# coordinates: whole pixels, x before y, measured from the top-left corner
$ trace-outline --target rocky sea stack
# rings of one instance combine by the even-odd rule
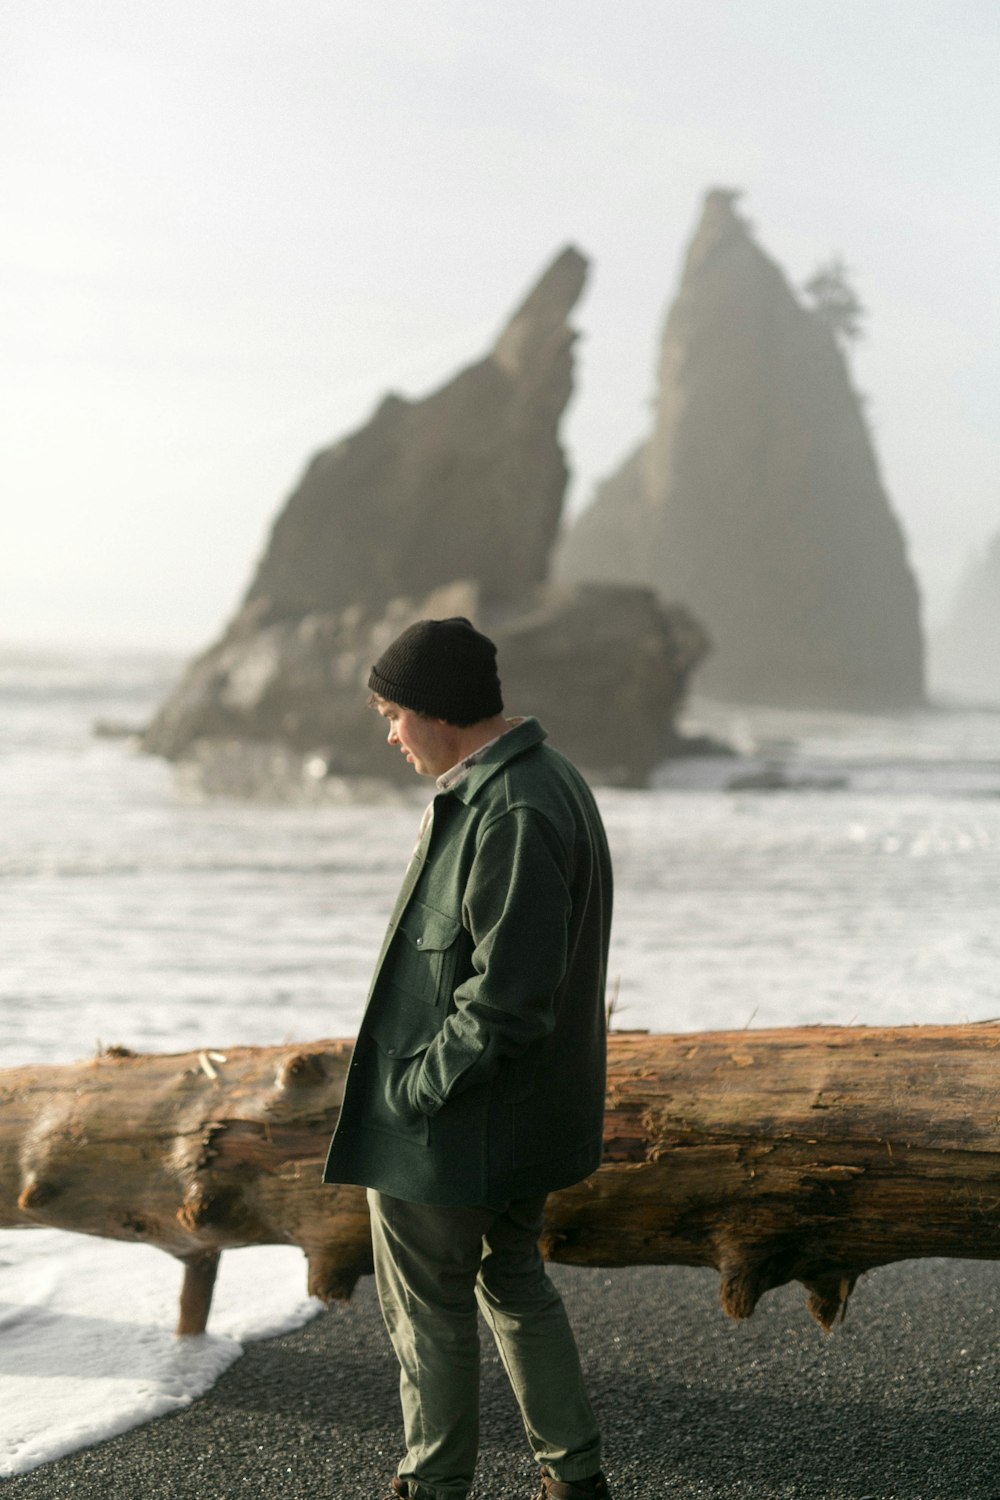
[[[855,709],[896,709],[918,705],[923,699],[923,649],[918,592],[901,531],[883,487],[859,400],[833,332],[820,315],[799,303],[778,266],[760,249],[734,204],[738,194],[717,189],[708,193],[663,335],[654,426],[650,435],[605,484],[561,545],[557,575],[574,582],[597,578],[651,585],[661,597],[687,604],[705,624],[714,648],[699,678],[699,689],[714,696],[748,702]]]
[[[416,618],[464,613],[498,641],[508,711],[537,712],[557,744],[595,779],[639,786],[675,743],[674,723],[692,670],[708,647],[704,633],[686,610],[664,604],[650,587],[598,582],[557,586],[549,581],[550,559],[561,516],[568,473],[557,430],[572,389],[574,333],[569,321],[588,269],[579,251],[569,247],[559,255],[509,321],[489,353],[421,401],[388,395],[365,426],[314,457],[280,515],[246,597],[221,639],[193,663],[144,735],[144,749],[203,768],[203,783],[220,790],[271,790],[301,763],[323,779],[340,775],[413,776],[399,757],[381,754],[379,727],[365,705],[369,667],[396,633]]]
[[[958,587],[950,615],[932,639],[931,676],[934,689],[946,697],[976,703],[1000,705],[1000,534],[999,530],[992,538],[981,557],[970,563]]]

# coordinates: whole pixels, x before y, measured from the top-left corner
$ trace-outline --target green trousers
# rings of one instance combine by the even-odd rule
[[[407,1452],[398,1470],[419,1500],[465,1500],[472,1482],[479,1442],[479,1347],[477,1303],[491,1331],[518,1402],[534,1457],[558,1478],[569,1481],[591,1476],[601,1468],[600,1434],[584,1388],[577,1348],[560,1296],[548,1278],[538,1246],[545,1197],[507,1204],[503,1209],[431,1206],[409,1203],[369,1189],[376,1282],[383,1316],[400,1366],[400,1387]]]

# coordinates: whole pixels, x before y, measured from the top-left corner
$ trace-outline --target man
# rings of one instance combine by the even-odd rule
[[[548,745],[536,719],[505,720],[494,645],[464,618],[418,621],[389,646],[371,671],[372,703],[389,724],[388,742],[437,787],[387,929],[350,1067],[340,1118],[330,1149],[324,1180],[367,1186],[378,1296],[397,1357],[407,1450],[390,1488],[409,1500],[465,1500],[478,1451],[479,1356],[476,1303],[489,1324],[517,1398],[542,1478],[536,1500],[608,1500],[597,1426],[583,1386],[578,1354],[561,1300],[546,1274],[537,1246],[546,1194],[587,1177],[601,1162],[605,1079],[605,978],[611,910],[611,867],[600,815],[580,772]]]

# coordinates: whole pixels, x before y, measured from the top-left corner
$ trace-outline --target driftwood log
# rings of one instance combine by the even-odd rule
[[[604,1165],[586,1182],[550,1197],[542,1248],[552,1260],[592,1266],[675,1264],[717,1267],[725,1311],[746,1318],[764,1291],[798,1278],[808,1290],[810,1309],[826,1329],[844,1309],[858,1275],[873,1266],[926,1255],[1000,1260],[1000,1024],[883,1029],[819,1027],[679,1035],[611,1034]],[[178,1332],[198,1333],[206,1327],[219,1254],[225,1248],[267,1243],[299,1244],[308,1259],[308,1291],[325,1300],[348,1297],[358,1277],[371,1269],[366,1203],[361,1189],[323,1186],[320,1171],[340,1102],[351,1042],[325,1041],[307,1045],[170,1055],[135,1055],[116,1047],[78,1066],[32,1066],[0,1071],[0,1226],[53,1226],[156,1245],[185,1263]]]

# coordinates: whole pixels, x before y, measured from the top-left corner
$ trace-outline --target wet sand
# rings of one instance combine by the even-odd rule
[[[877,1270],[860,1281],[844,1323],[827,1338],[806,1313],[802,1288],[788,1287],[766,1296],[751,1321],[737,1326],[720,1313],[715,1273],[678,1268],[606,1271],[552,1268],[573,1319],[592,1392],[606,1432],[606,1467],[615,1500],[996,1500],[1000,1495],[1000,1338],[1000,1264],[930,1260]],[[293,1334],[255,1345],[191,1408],[5,1482],[5,1500],[284,1500],[381,1500],[400,1452],[396,1369],[379,1317],[372,1280],[366,1277],[347,1306],[336,1306]],[[484,1332],[482,1453],[472,1500],[527,1500],[536,1476],[503,1373]]]

